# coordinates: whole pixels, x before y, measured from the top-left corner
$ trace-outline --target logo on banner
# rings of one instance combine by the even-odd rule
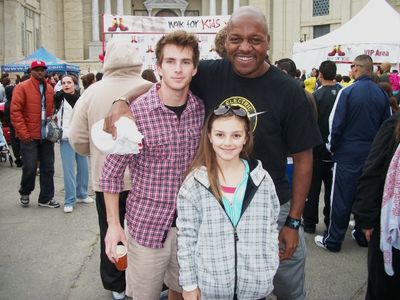
[[[341,57],[346,55],[346,53],[345,52],[341,50],[341,45],[336,45],[327,55],[330,57],[332,57],[336,55],[340,56]]]

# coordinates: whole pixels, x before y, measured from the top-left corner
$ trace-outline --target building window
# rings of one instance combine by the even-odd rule
[[[313,0],[313,16],[322,16],[329,15],[329,0]]]
[[[35,30],[35,43],[34,48],[36,49],[40,48],[41,44],[41,41],[40,30],[41,29],[37,28]]]
[[[25,23],[23,22],[21,22],[21,43],[22,55],[25,56],[27,55],[26,50],[25,32]]]
[[[322,36],[329,33],[330,31],[330,24],[326,24],[328,25],[323,25],[313,26],[313,37],[314,39]]]

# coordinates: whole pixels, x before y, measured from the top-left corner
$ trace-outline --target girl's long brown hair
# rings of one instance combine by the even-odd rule
[[[215,152],[209,139],[208,134],[211,133],[212,126],[215,120],[222,118],[235,117],[242,121],[245,125],[245,129],[247,140],[239,156],[244,159],[249,159],[253,149],[253,136],[250,125],[250,120],[246,117],[240,117],[235,115],[232,111],[228,111],[226,114],[218,116],[213,113],[209,115],[202,130],[199,147],[193,161],[188,169],[188,173],[203,166],[206,166],[208,177],[210,183],[211,191],[218,200],[221,201],[222,197],[218,179],[218,173],[221,169],[218,165]]]

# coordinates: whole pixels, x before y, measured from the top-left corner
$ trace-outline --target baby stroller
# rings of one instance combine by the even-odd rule
[[[2,162],[6,162],[8,158],[11,167],[13,167],[13,159],[9,148],[6,140],[4,136],[2,126],[0,122],[0,161]]]

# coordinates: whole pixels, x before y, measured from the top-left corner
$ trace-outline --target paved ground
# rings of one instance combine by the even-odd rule
[[[21,169],[15,167],[11,168],[8,163],[0,162],[0,299],[14,300],[59,299],[72,300],[79,299],[110,299],[110,293],[103,289],[99,276],[99,236],[95,204],[79,204],[72,214],[63,213],[62,208],[54,209],[37,207],[37,188],[31,196],[31,205],[27,208],[20,207],[17,193],[21,173]],[[330,253],[314,246],[313,235],[306,235],[308,251],[306,274],[307,300],[343,300],[350,299],[359,300],[364,299],[366,284],[366,249],[358,247],[350,237],[349,231],[340,253]],[[58,156],[59,151],[56,146],[57,159],[55,180],[56,190],[56,200],[63,202],[63,184],[62,173]],[[318,231],[322,232],[323,228],[319,226]]]

